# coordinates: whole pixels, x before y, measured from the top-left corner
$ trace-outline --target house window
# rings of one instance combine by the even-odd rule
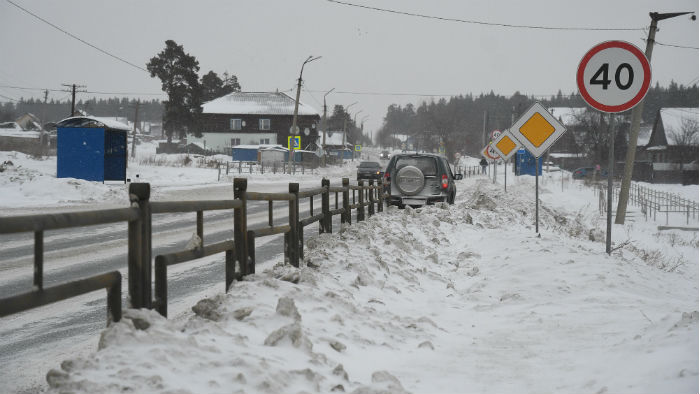
[[[259,119],[259,130],[270,130],[270,119]]]
[[[230,129],[233,130],[241,130],[242,128],[242,120],[240,119],[230,119]]]
[[[236,146],[241,144],[241,139],[239,138],[232,138],[231,141],[231,146]]]
[[[263,144],[270,144],[270,139],[268,138],[261,138],[260,141],[261,146]]]

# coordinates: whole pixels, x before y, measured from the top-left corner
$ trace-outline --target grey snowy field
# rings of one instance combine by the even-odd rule
[[[613,253],[609,257],[605,252],[605,218],[598,212],[598,197],[588,185],[555,175],[541,180],[540,237],[534,229],[534,177],[508,178],[508,191],[484,176],[470,177],[458,182],[457,202],[414,209],[389,208],[367,220],[306,240],[305,258],[300,269],[285,265],[281,254],[261,264],[256,273],[235,284],[227,294],[220,286],[206,291],[166,319],[152,311],[127,309],[122,320],[104,329],[87,344],[75,349],[76,354],[49,360],[43,363],[47,392],[100,393],[134,392],[175,393],[294,393],[307,392],[404,393],[530,393],[553,392],[600,393],[687,393],[698,392],[698,232],[662,231],[632,207],[630,221],[613,227]],[[13,160],[13,168],[0,173],[3,190],[13,197],[0,203],[15,213],[47,208],[48,198],[24,208],[18,199],[55,182],[66,188],[66,202],[52,205],[52,209],[77,205],[82,209],[100,201],[117,205],[124,202],[124,186],[52,178],[40,167],[52,165],[2,153],[0,161]],[[146,180],[170,176],[169,182],[154,182],[154,200],[191,193],[208,184],[231,184],[210,169],[140,166],[129,166]],[[250,175],[249,186],[282,191],[289,180],[314,188],[322,175],[334,182],[354,174],[352,162],[345,167],[293,179]],[[697,200],[698,186],[677,188],[685,196]],[[3,380],[12,381],[13,371],[2,369]],[[11,323],[12,317],[0,319],[0,327]],[[223,264],[223,255],[211,259]]]

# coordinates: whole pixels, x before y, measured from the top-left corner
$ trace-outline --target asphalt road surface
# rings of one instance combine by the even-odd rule
[[[0,381],[7,392],[33,392],[45,385],[44,375],[51,368],[58,368],[61,360],[95,351],[99,333],[106,325],[106,291],[97,291],[88,294],[3,318],[0,323]],[[118,269],[122,274],[122,304],[126,307],[127,288],[127,223],[119,223],[46,232],[44,238],[45,263],[44,287]],[[197,300],[191,298],[213,289],[224,290],[224,253],[169,268],[168,277],[169,316],[188,310]],[[32,287],[33,269],[33,235],[29,233],[0,235],[0,298],[29,291]],[[182,250],[196,231],[196,213],[154,215],[152,227],[152,256]],[[233,211],[211,211],[204,213],[204,244],[210,244],[233,238]],[[282,261],[283,235],[275,235],[256,239],[256,259],[259,268]],[[248,208],[248,228],[258,227],[268,223],[268,202],[250,201]],[[286,202],[274,202],[274,225],[287,223],[288,206]],[[305,239],[318,235],[318,224],[305,227]],[[300,206],[300,218],[309,217],[308,199],[303,199]],[[319,198],[314,201],[314,214],[320,212],[321,203]],[[207,199],[219,198],[216,193],[201,194]],[[339,228],[339,215],[334,218],[334,229]],[[224,194],[231,192],[229,186],[222,189]],[[331,204],[334,209],[334,199],[332,195]],[[181,200],[192,199],[185,195]]]

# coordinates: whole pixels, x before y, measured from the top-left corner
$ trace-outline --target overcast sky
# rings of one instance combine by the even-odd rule
[[[419,103],[432,98],[397,94],[450,95],[489,92],[509,96],[516,92],[539,95],[577,92],[575,74],[580,59],[593,45],[606,40],[627,40],[644,50],[650,11],[665,12],[698,11],[698,0],[595,0],[579,1],[469,0],[346,0],[351,3],[432,16],[493,23],[530,26],[637,29],[632,31],[543,30],[443,21],[362,9],[321,0],[141,1],[131,0],[109,1],[79,0],[47,1],[11,0],[31,12],[95,46],[140,67],[164,48],[164,40],[173,39],[199,60],[201,75],[211,70],[220,74],[226,71],[238,77],[244,91],[287,91],[294,87],[302,62],[310,55],[323,57],[305,66],[303,101],[322,111],[323,92],[334,88],[341,92],[369,92],[378,94],[331,93],[327,99],[329,106],[359,102],[349,112],[363,111],[356,119],[369,115],[365,123],[366,133],[379,128],[389,104]],[[0,101],[41,96],[41,91],[13,89],[6,86],[61,90],[61,84],[80,83],[90,92],[139,93],[152,94],[129,97],[162,98],[160,81],[61,32],[5,1],[0,2]],[[698,50],[656,45],[652,57],[652,83],[668,84],[672,80],[685,85],[698,82]],[[683,16],[659,22],[658,43],[698,48],[698,22]],[[49,98],[66,99],[67,93],[51,92]],[[116,96],[84,93],[81,98]]]

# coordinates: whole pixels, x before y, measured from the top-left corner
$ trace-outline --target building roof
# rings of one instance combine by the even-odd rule
[[[71,117],[64,119],[57,123],[57,127],[83,127],[88,128],[92,127],[101,128],[106,128],[125,131],[131,131],[131,128],[127,125],[111,118],[90,116],[78,116],[74,117]]]
[[[343,131],[328,131],[326,134],[326,146],[343,146]],[[321,144],[323,140],[322,132],[318,139]],[[346,139],[346,146],[350,145]]]
[[[234,92],[224,96],[202,104],[203,113],[214,114],[253,115],[294,115],[295,99],[283,93],[279,92],[270,93],[266,92]],[[319,112],[315,109],[299,101],[298,115],[314,115],[319,116]]]
[[[694,137],[694,142],[690,145],[698,145],[698,108],[662,108],[659,112],[665,133],[668,145],[672,146],[679,145],[678,138],[687,139],[690,134],[686,134],[694,128],[695,132]],[[691,142],[689,141],[680,141],[681,144]]]
[[[575,125],[579,123],[578,117],[585,113],[586,109],[585,107],[578,107],[574,108],[570,107],[550,107],[549,110],[551,114],[565,126],[570,126]]]

